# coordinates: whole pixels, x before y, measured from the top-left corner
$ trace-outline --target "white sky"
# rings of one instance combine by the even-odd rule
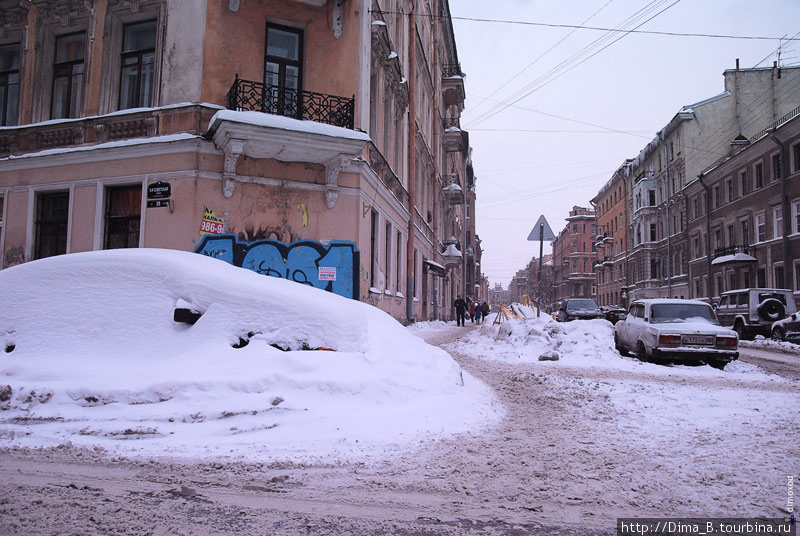
[[[631,29],[671,5],[637,30],[770,37],[800,37],[800,0],[766,0],[757,2],[738,0],[546,0],[451,0],[450,5],[467,95],[461,126],[469,131],[477,183],[477,231],[484,249],[482,268],[492,286],[499,281],[505,289],[515,273],[538,253],[538,243],[525,240],[538,217],[543,213],[557,234],[573,205],[589,206],[589,202],[626,158],[634,158],[681,107],[724,92],[722,71],[734,68],[737,57],[742,68],[772,66],[780,41],[671,36],[630,33],[578,66],[574,65],[624,34],[593,30],[462,20],[466,18],[619,28],[642,10],[648,14],[624,28]],[[480,117],[533,83],[564,62],[558,78],[487,120]],[[800,40],[784,44],[781,65],[800,65]],[[550,114],[597,125],[591,126],[544,115]],[[598,39],[604,39],[581,56],[574,56]],[[608,132],[600,126],[628,133]]]

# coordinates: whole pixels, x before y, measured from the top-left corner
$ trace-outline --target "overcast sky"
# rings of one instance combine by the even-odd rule
[[[724,92],[723,70],[734,68],[737,57],[742,68],[772,66],[781,41],[659,35],[545,26],[541,24],[589,26],[630,30],[757,37],[800,37],[800,0],[473,0],[449,0],[467,95],[461,125],[469,131],[477,184],[477,230],[484,250],[482,271],[493,285],[498,281],[506,288],[514,274],[538,253],[538,243],[525,240],[537,219],[543,213],[556,234],[565,224],[565,218],[573,205],[586,206],[626,158],[633,158],[683,106]],[[800,41],[783,42],[781,65],[800,65]],[[516,101],[512,106],[499,105]]]

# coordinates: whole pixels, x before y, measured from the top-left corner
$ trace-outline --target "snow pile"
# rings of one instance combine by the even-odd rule
[[[750,348],[767,351],[773,351],[796,355],[800,355],[800,345],[798,345],[788,341],[779,341],[771,339],[767,339],[760,335],[757,335],[754,340],[750,341],[746,340],[740,342],[740,347],[746,348]]]
[[[380,455],[431,438],[483,427],[499,417],[490,389],[462,371],[447,353],[424,342],[383,312],[366,304],[285,280],[269,277],[197,254],[167,250],[139,249],[70,254],[29,263],[0,271],[0,284],[5,304],[0,314],[0,387],[0,446],[44,446],[68,443],[103,447],[129,454],[205,457],[227,455],[252,459],[300,459]],[[202,314],[194,325],[173,322],[175,307],[186,307]]]
[[[474,330],[458,341],[448,346],[452,351],[476,358],[510,363],[527,364],[537,363],[539,367],[572,367],[644,372],[656,375],[667,375],[686,372],[694,376],[699,375],[718,376],[732,373],[746,375],[762,375],[755,365],[739,361],[732,362],[722,371],[707,366],[675,365],[667,366],[644,362],[634,357],[623,357],[615,349],[613,339],[613,325],[604,319],[583,320],[561,323],[544,314],[538,318],[504,320],[500,325],[492,325],[495,315],[490,316],[480,330]]]

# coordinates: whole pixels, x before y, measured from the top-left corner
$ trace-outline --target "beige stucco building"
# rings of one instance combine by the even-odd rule
[[[401,320],[449,318],[454,297],[465,292],[463,246],[474,239],[474,210],[468,242],[464,191],[474,192],[467,133],[457,126],[466,96],[447,1],[372,0],[0,0],[0,269],[51,255],[120,247],[152,247],[191,250],[207,245],[204,253],[226,257],[207,244],[229,243],[240,262],[258,241],[277,251],[287,267],[261,267],[261,271],[349,295],[376,305]],[[327,266],[323,260],[338,242],[350,243],[350,263]]]

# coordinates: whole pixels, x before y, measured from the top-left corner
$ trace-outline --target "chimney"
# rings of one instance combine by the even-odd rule
[[[737,137],[732,140],[730,144],[731,146],[731,156],[734,156],[738,154],[747,147],[749,146],[750,140],[742,134],[740,133]]]

